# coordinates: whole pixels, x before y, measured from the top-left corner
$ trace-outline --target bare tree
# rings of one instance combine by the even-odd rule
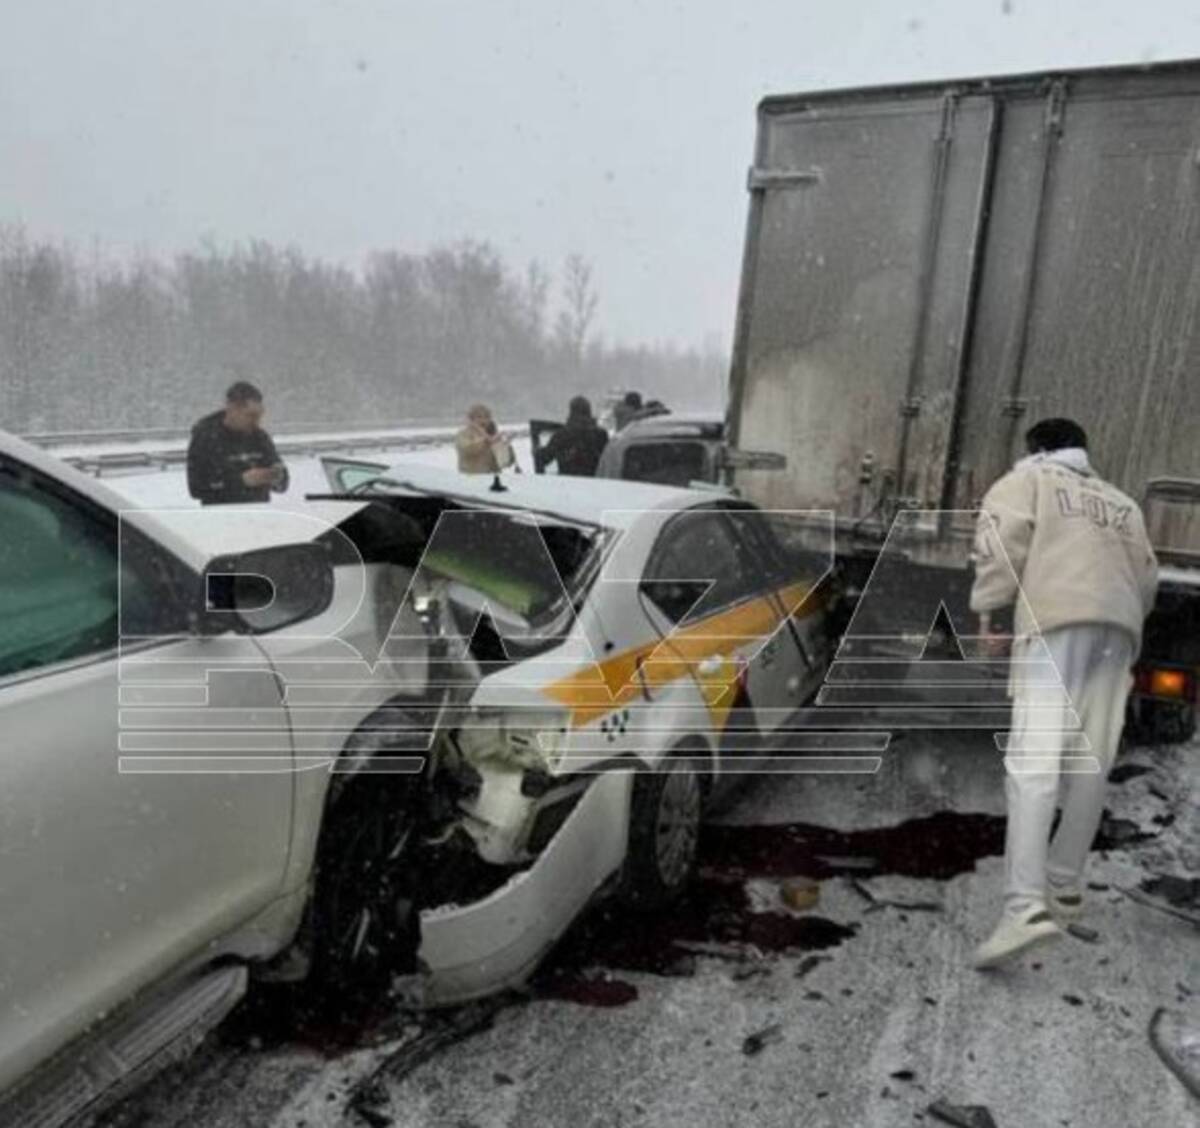
[[[527,329],[536,342],[544,339],[546,323],[546,309],[549,295],[550,277],[545,267],[536,259],[532,259],[527,265],[522,296],[522,305]]]
[[[724,366],[710,342],[708,352],[611,346],[593,332],[597,301],[591,265],[577,253],[566,260],[554,330],[546,326],[551,277],[537,261],[514,273],[489,244],[468,241],[418,254],[380,250],[358,272],[261,241],[226,248],[210,240],[163,263],[146,256],[114,261],[31,239],[21,228],[0,226],[0,426],[18,432],[187,425],[215,404],[237,370],[263,384],[276,428],[456,417],[471,400],[485,398],[509,421],[562,404],[564,368],[570,368],[570,394],[600,395],[613,386],[637,387],[678,407],[709,405],[722,385],[713,373]]]
[[[563,295],[563,307],[556,322],[555,335],[559,347],[578,365],[582,362],[588,337],[598,307],[598,297],[594,289],[592,265],[580,254],[573,251],[565,260],[562,285]]]

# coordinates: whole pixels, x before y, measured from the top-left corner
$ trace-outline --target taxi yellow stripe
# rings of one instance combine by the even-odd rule
[[[642,682],[650,693],[694,673],[698,664],[718,654],[730,658],[719,674],[702,679],[701,690],[720,728],[732,704],[737,672],[732,653],[750,641],[771,634],[783,619],[770,594],[712,614],[672,633],[666,640],[655,640],[585,666],[573,673],[548,684],[543,692],[569,709],[571,727],[583,726],[629,703],[642,694]],[[785,608],[793,608],[792,618],[805,618],[820,611],[821,601],[813,597],[808,583],[797,583],[773,593],[781,599]]]

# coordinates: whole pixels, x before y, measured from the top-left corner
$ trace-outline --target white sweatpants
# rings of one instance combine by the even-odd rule
[[[1113,625],[1088,623],[1048,631],[1038,640],[1017,641],[1013,655],[1013,714],[1006,759],[1007,828],[1006,843],[1006,912],[1017,913],[1044,900],[1047,880],[1059,888],[1081,885],[1086,858],[1101,818],[1108,774],[1117,751],[1128,693],[1132,685],[1133,636]],[[1052,843],[1048,840],[1061,785],[1062,815]]]

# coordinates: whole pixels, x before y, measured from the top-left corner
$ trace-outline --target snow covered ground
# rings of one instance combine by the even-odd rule
[[[967,966],[971,949],[989,930],[1001,905],[1004,768],[985,735],[910,734],[876,775],[753,778],[702,843],[703,866],[691,899],[670,915],[635,920],[597,908],[526,993],[494,1011],[464,1011],[417,1022],[384,1016],[349,1034],[278,1022],[264,1001],[234,1018],[198,1053],[108,1116],[105,1128],[359,1128],[517,1128],[602,1125],[881,1128],[935,1122],[927,1108],[934,1099],[989,1107],[999,1128],[1186,1128],[1197,1124],[1195,1102],[1150,1048],[1146,1028],[1157,1007],[1170,1007],[1200,1032],[1200,932],[1190,924],[1134,902],[1119,892],[1151,873],[1193,874],[1200,870],[1200,745],[1129,750],[1110,789],[1105,849],[1094,854],[1085,923],[1097,931],[1094,943],[1071,937],[1000,972],[981,974]],[[799,873],[818,877],[819,904],[803,913],[781,907],[780,886]]]
[[[1200,1034],[1200,930],[1122,894],[1153,874],[1193,875],[1200,871],[1200,745],[1128,750],[1110,790],[1105,847],[1094,855],[1086,923],[1098,933],[1093,943],[1073,937],[1002,972],[980,975],[967,964],[1000,909],[1003,843],[1003,767],[985,734],[913,733],[897,744],[878,775],[753,778],[704,835],[700,876],[689,900],[675,913],[633,921],[605,906],[595,908],[526,992],[499,1005],[423,1017],[386,1013],[334,1030],[312,1025],[293,994],[284,1005],[261,987],[200,1050],[102,1118],[105,1128],[442,1128],[719,1125],[883,1128],[934,1122],[927,1106],[936,1099],[989,1106],[999,1128],[1182,1128],[1198,1124],[1195,1102],[1150,1048],[1146,1029],[1157,1007],[1167,1007]],[[105,477],[136,505],[189,505],[182,470]],[[781,905],[781,888],[801,874],[819,881],[818,905],[801,913]],[[291,460],[291,498],[327,489],[317,458]],[[366,456],[373,460],[454,467],[451,446]],[[517,452],[530,468],[528,441]]]

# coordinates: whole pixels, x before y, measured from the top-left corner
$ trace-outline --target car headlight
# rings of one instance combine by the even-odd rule
[[[458,745],[465,758],[477,767],[489,762],[514,768],[554,771],[559,765],[566,745],[569,715],[565,710],[512,709],[508,710],[477,709],[472,711],[457,733]]]

